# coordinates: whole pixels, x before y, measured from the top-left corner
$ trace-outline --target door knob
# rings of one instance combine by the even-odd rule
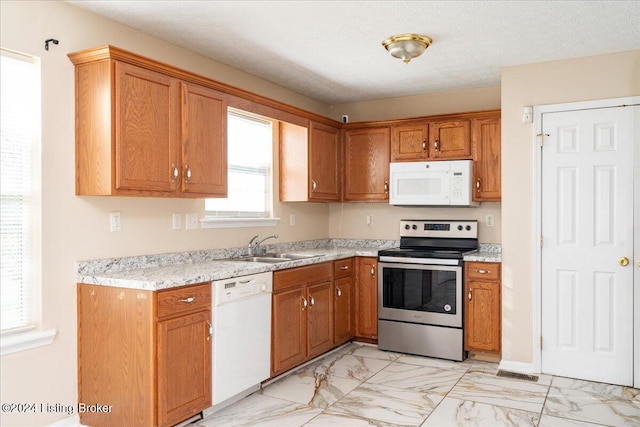
[[[629,259],[626,257],[622,257],[618,259],[618,263],[619,265],[624,267],[628,265],[629,265]]]

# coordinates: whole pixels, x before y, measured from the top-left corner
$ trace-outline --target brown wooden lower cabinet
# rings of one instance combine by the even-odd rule
[[[287,269],[274,272],[273,288],[272,325],[272,376],[282,373],[332,348],[334,344],[334,304],[332,288],[332,264],[328,262],[301,267]]]
[[[499,354],[501,350],[501,264],[485,262],[465,262],[465,350]]]
[[[377,286],[378,275],[377,270],[377,257],[358,257],[356,269],[356,309],[355,338],[370,342],[377,342],[378,335],[377,326],[377,307],[378,303],[377,294],[378,293]]]
[[[211,283],[195,285],[155,292],[78,283],[78,360],[79,402],[88,405],[108,405],[112,408],[107,412],[80,412],[80,423],[94,427],[122,425],[139,426],[172,426],[185,420],[211,406]]]
[[[349,258],[345,259],[334,261],[334,295],[335,299],[334,308],[334,344],[338,346],[350,340],[354,337],[355,329],[355,306],[354,283],[354,258]]]

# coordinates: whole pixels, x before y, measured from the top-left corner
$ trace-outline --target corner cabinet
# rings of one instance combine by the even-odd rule
[[[344,141],[344,182],[343,201],[357,201],[386,202],[389,196],[390,131],[389,127],[376,127],[372,128],[350,129],[345,132]]]
[[[294,124],[284,122],[280,122],[280,145],[279,149],[280,163],[280,202],[336,202],[340,200],[341,182],[340,176],[341,167],[340,130],[324,124],[310,121],[308,128]]]
[[[79,402],[97,402],[111,405],[111,411],[100,413],[84,412],[79,414],[82,425],[101,426],[128,425],[141,427],[172,426],[192,417],[211,405],[211,283],[205,283],[155,292],[78,283],[78,388]]]
[[[473,119],[471,123],[472,146],[474,165],[474,182],[473,201],[501,201],[501,120],[499,115],[496,117],[481,119]]]
[[[465,350],[500,354],[501,350],[501,264],[486,262],[465,262],[465,311],[466,315],[465,322]]]
[[[227,190],[226,122],[227,104],[224,94],[188,79],[189,74],[168,66],[109,46],[68,54],[75,67],[76,141],[76,195],[154,196],[159,197],[225,197]]]

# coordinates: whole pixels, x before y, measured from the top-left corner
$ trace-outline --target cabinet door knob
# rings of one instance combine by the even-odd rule
[[[191,171],[188,165],[185,164],[185,171],[186,169],[185,178],[185,183],[189,183],[191,179],[192,175]]]
[[[342,293],[339,287],[336,287],[336,292],[337,298],[340,298],[342,294]]]
[[[483,274],[489,274],[492,272],[488,270],[476,270],[476,273]]]
[[[434,151],[437,152],[439,151],[439,142],[437,138],[434,142]]]
[[[480,179],[479,177],[476,182],[476,189],[478,193],[480,192],[480,188],[481,184]]]
[[[175,164],[176,163],[172,163],[171,172],[171,183],[175,183],[177,181],[179,174],[179,170]]]
[[[375,274],[375,268],[376,267],[372,266],[370,272],[370,273],[373,277]]]
[[[469,301],[473,300],[472,299],[472,292],[470,289],[467,296]]]
[[[347,270],[350,268],[347,266],[342,266],[341,265],[340,270]]]
[[[308,305],[307,299],[303,296],[301,297],[302,299],[302,310],[303,312]]]
[[[183,303],[191,303],[195,301],[195,297],[187,297],[189,298],[182,299],[178,299],[178,302]]]
[[[422,144],[422,148],[423,152],[426,151],[426,140],[423,140]]]
[[[315,191],[317,188],[317,184],[314,179],[313,181],[312,179],[312,191]]]
[[[625,267],[629,265],[629,259],[626,257],[622,257],[618,259],[618,264],[621,266]]]
[[[211,341],[210,340],[213,334],[213,327],[209,320],[206,321],[207,324],[209,333],[208,334],[206,338],[207,341]]]
[[[389,189],[389,185],[387,180],[385,180],[384,185],[384,192],[387,193],[388,193]]]
[[[315,303],[315,301],[312,295],[309,295],[309,306],[312,307]]]

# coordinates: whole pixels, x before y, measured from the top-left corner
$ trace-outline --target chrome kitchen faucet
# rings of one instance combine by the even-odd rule
[[[275,234],[264,238],[254,243],[258,238],[260,236],[256,235],[250,240],[248,247],[249,255],[252,256],[256,256],[263,255],[266,251],[265,247],[262,250],[262,255],[259,251],[260,245],[265,241],[268,239],[272,238],[277,239],[279,235]]]

